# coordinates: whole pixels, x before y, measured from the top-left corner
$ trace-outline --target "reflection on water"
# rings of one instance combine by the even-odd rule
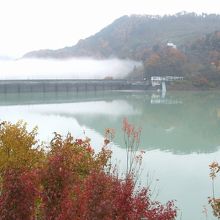
[[[93,146],[97,149],[102,146],[103,137],[102,135],[105,128],[110,127],[115,128],[116,132],[114,151],[114,157],[121,161],[120,166],[123,170],[125,154],[121,131],[121,123],[124,117],[126,117],[135,124],[142,127],[141,146],[146,152],[143,162],[143,181],[148,172],[154,172],[156,177],[160,179],[159,184],[159,199],[165,201],[171,199],[177,199],[177,204],[183,213],[182,220],[196,219],[205,219],[202,213],[203,205],[207,204],[207,198],[211,193],[210,181],[208,175],[208,165],[211,161],[220,159],[220,92],[168,92],[165,96],[158,93],[138,92],[110,92],[104,91],[93,93],[50,93],[12,94],[0,94],[0,119],[5,120],[16,121],[23,118],[32,127],[38,124],[40,138],[48,142],[52,136],[52,132],[57,131],[64,134],[70,131],[76,137],[84,136],[84,131],[87,136],[91,137]],[[211,219],[211,213],[209,219]]]
[[[151,100],[150,103],[153,104],[172,104],[170,105],[178,104],[182,104],[182,100],[174,99],[170,99],[165,96],[165,93],[160,94],[160,93],[155,94],[154,92],[151,96]]]
[[[177,154],[188,154],[194,152],[200,153],[204,152],[214,152],[218,150],[220,143],[220,98],[219,93],[201,92],[189,93],[191,92],[173,92],[167,93],[165,97],[159,94],[154,94],[141,92],[137,93],[115,92],[106,92],[95,93],[78,93],[74,94],[68,93],[43,93],[21,94],[1,94],[0,99],[1,110],[6,107],[12,111],[15,109],[21,109],[16,113],[17,117],[23,110],[28,114],[45,115],[50,116],[55,115],[64,118],[74,118],[80,124],[88,127],[102,134],[106,127],[114,127],[119,135],[121,131],[121,123],[124,117],[128,117],[134,123],[142,128],[142,148],[149,150],[156,149],[167,150]],[[117,135],[115,141],[119,146],[123,146],[123,140]],[[36,125],[40,122],[36,120]],[[10,106],[11,105],[17,105],[16,107]],[[5,115],[2,111],[1,116]]]

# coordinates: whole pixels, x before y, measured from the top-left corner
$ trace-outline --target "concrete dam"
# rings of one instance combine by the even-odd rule
[[[147,90],[150,86],[149,81],[144,81],[118,80],[107,80],[101,79],[103,80],[93,79],[53,79],[41,80],[37,79],[37,80],[32,79],[30,80],[0,80],[0,93],[26,93],[45,92],[43,93],[52,92],[72,92],[89,91],[112,90]]]

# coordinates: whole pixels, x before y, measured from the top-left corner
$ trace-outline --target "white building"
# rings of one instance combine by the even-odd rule
[[[167,45],[167,47],[171,47],[176,49],[178,47],[176,45],[171,42],[168,42]]]

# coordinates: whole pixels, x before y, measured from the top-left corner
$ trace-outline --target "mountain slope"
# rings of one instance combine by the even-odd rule
[[[129,58],[137,60],[145,60],[144,54],[147,50],[152,48],[155,44],[164,44],[168,42],[171,42],[180,47],[191,42],[195,39],[203,36],[206,34],[220,29],[220,15],[206,15],[208,14],[197,15],[194,13],[180,13],[170,16],[138,16],[140,15],[124,16],[119,18],[96,34],[78,42],[75,46],[62,48],[57,50],[43,50],[30,52],[24,55],[25,58],[67,58],[83,56],[99,58],[117,57],[122,58]]]

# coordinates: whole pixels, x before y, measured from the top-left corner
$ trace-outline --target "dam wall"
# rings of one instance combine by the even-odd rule
[[[149,84],[145,81],[139,81],[117,80],[90,80],[92,79],[80,80],[65,79],[63,80],[0,80],[0,93],[20,93],[43,92],[72,92],[89,91],[112,90],[146,90],[149,88]]]

